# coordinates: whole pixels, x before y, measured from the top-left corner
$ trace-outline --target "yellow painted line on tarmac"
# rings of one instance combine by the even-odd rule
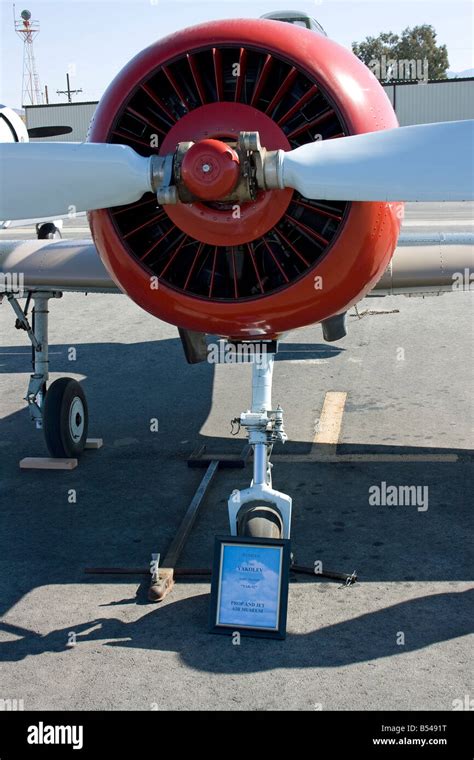
[[[347,397],[347,392],[327,392],[325,397],[321,414],[315,425],[315,434],[313,440],[313,448],[322,445],[335,447],[339,441],[345,404]]]
[[[315,420],[315,432],[310,452],[306,454],[295,455],[289,454],[276,454],[272,455],[272,461],[293,462],[375,463],[418,462],[456,462],[460,459],[457,454],[420,454],[412,453],[388,454],[365,453],[337,454],[337,446],[339,442],[345,405],[347,398],[347,392],[333,391],[326,393],[320,417]]]

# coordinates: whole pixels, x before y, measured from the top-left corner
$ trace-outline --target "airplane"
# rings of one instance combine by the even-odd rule
[[[270,457],[274,443],[286,441],[282,408],[271,403],[272,375],[279,338],[293,330],[320,322],[325,340],[335,341],[346,335],[346,311],[369,293],[437,294],[453,290],[454,278],[472,268],[472,235],[400,235],[404,201],[473,200],[474,120],[401,127],[381,84],[359,59],[328,37],[301,13],[280,17],[210,21],[161,39],[134,57],[114,79],[97,106],[86,143],[5,143],[0,146],[0,218],[87,212],[93,240],[0,242],[0,270],[5,278],[4,292],[34,347],[34,368],[26,398],[33,421],[42,428],[52,457],[80,456],[87,436],[87,402],[79,382],[63,377],[48,386],[48,300],[68,291],[125,293],[147,312],[178,327],[189,363],[207,360],[206,334],[220,337],[239,355],[244,349],[252,353],[252,406],[235,420],[246,431],[253,454],[253,477],[250,487],[233,493],[227,502],[231,535],[290,538],[292,497],[273,488]],[[30,324],[27,310],[34,299],[34,324]],[[18,300],[25,293],[28,301],[23,309]]]

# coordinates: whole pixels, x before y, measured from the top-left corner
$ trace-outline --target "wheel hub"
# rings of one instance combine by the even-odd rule
[[[83,434],[85,421],[85,416],[83,404],[80,398],[76,396],[71,403],[69,414],[69,431],[72,439],[77,443],[81,438]]]

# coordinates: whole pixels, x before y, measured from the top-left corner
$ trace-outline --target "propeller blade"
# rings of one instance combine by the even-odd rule
[[[140,199],[143,194],[152,190],[151,158],[142,157],[128,146],[115,144],[46,142],[42,143],[0,143],[0,218],[9,220],[68,215],[82,211],[125,205]]]
[[[457,201],[474,199],[474,120],[466,120],[404,127],[306,144],[280,156],[279,179],[280,186],[294,188],[306,198],[347,201]]]
[[[44,126],[42,127],[36,127],[28,128],[28,136],[33,139],[38,138],[50,137],[68,134],[72,132],[72,127],[68,126]]]

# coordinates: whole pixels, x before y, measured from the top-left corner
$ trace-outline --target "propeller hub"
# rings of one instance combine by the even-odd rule
[[[229,195],[239,182],[240,174],[240,161],[237,152],[230,146],[221,140],[211,139],[205,139],[193,144],[185,154],[181,166],[181,177],[188,190],[199,199],[207,201],[216,201]]]

